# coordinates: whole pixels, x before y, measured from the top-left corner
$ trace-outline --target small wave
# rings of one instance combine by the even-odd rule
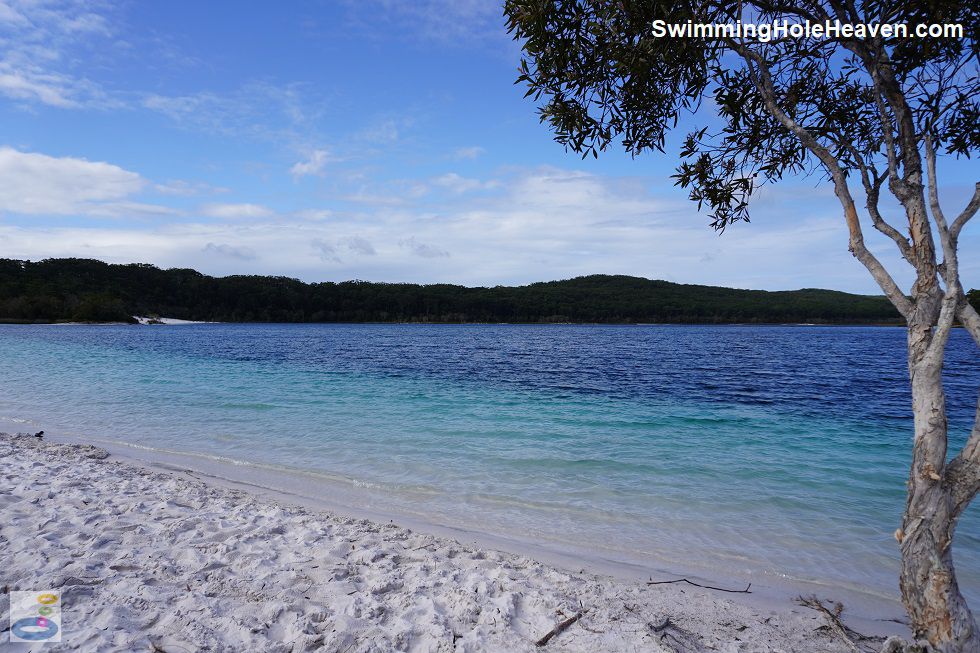
[[[261,411],[269,411],[278,408],[277,405],[258,402],[254,402],[250,403],[226,403],[220,404],[220,408],[226,408]]]
[[[196,451],[177,450],[103,438],[86,438],[86,440],[103,445],[113,445],[160,454],[204,460],[220,464],[264,470],[293,477],[297,475],[315,479],[327,483],[338,484],[370,490],[409,493],[420,495],[435,495],[443,493],[432,487],[421,485],[410,485],[390,483],[379,483],[351,477],[326,471],[271,463],[263,463]],[[249,483],[266,487],[256,483],[253,479],[248,479]],[[151,459],[147,462],[155,462]],[[277,489],[271,487],[265,489]]]
[[[38,423],[30,419],[13,417],[5,416],[0,416],[0,421],[6,421],[18,424],[30,425],[37,426]]]

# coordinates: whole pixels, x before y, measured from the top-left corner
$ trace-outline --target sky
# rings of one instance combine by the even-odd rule
[[[790,179],[766,190],[753,202],[753,223],[736,225],[719,236],[671,179],[684,129],[698,125],[699,115],[684,121],[664,152],[628,157],[620,148],[585,162],[556,143],[515,81],[521,48],[506,34],[500,6],[492,0],[345,0],[307,2],[0,0],[0,258],[37,259],[68,256],[193,268],[209,274],[274,274],[314,281],[362,280],[477,285],[520,284],[592,274],[626,274],[679,282],[766,289],[820,287],[865,293],[879,292],[866,271],[847,253],[847,237],[839,205],[826,183],[818,177]],[[965,204],[979,171],[976,162],[940,160],[941,195],[949,215]],[[980,230],[972,223],[961,237],[963,285],[980,288]],[[912,281],[889,241],[868,228],[867,241],[907,290]]]

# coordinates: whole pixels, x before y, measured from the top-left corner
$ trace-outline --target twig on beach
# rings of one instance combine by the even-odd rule
[[[658,625],[651,623],[647,624],[650,629],[659,639],[660,643],[669,648],[677,653],[702,653],[706,650],[699,640],[691,633],[673,623],[669,617],[666,617],[662,623]]]
[[[151,653],[168,653],[170,652],[160,644],[151,640],[150,642],[150,649]],[[171,642],[167,644],[170,648],[175,647],[185,652],[190,653],[192,649],[190,649],[185,646]]]
[[[680,579],[661,581],[648,581],[646,585],[654,585],[680,583],[684,583],[701,588],[702,588],[731,593],[751,593],[751,584],[750,582],[744,590],[729,589],[696,583],[686,578],[680,578]]]
[[[814,595],[806,597],[800,596],[796,598],[796,604],[813,609],[823,614],[829,622],[825,627],[842,639],[853,651],[860,653],[864,651],[878,650],[873,644],[878,644],[883,640],[880,638],[867,636],[855,631],[843,623],[841,618],[844,608],[842,603],[838,602],[833,604],[833,609],[828,608],[823,602]],[[872,648],[862,647],[863,642],[872,642]]]
[[[536,642],[536,646],[541,647],[547,645],[550,640],[565,630],[580,619],[583,615],[585,611],[584,610],[579,612],[559,623],[555,627]]]
[[[890,622],[902,625],[910,628],[910,623],[908,619],[896,618],[880,618],[876,621]]]

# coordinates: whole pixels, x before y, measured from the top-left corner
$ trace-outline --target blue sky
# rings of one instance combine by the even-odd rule
[[[505,34],[499,6],[488,0],[377,0],[275,3],[0,0],[0,256],[33,259],[68,256],[197,268],[209,274],[283,274],[311,281],[358,279],[488,285],[522,283],[595,273],[628,274],[683,282],[772,289],[823,287],[870,293],[878,289],[847,252],[846,235],[836,199],[819,179],[796,179],[765,191],[755,205],[753,221],[718,236],[669,178],[676,161],[676,138],[666,154],[631,158],[615,150],[595,161],[583,161],[555,144],[520,87],[513,85],[520,48]],[[941,162],[948,213],[964,203],[978,171],[976,163]],[[965,286],[980,287],[979,239],[972,224],[961,241]],[[890,242],[871,233],[867,239],[884,260],[901,269]],[[908,288],[909,274],[896,275]]]

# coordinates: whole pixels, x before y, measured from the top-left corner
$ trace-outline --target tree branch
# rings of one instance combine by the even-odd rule
[[[771,75],[767,66],[760,54],[731,39],[725,39],[729,44],[746,62],[750,78],[760,93],[769,112],[789,131],[799,138],[803,145],[821,161],[834,181],[835,191],[844,209],[845,219],[850,235],[850,251],[865,266],[899,312],[908,320],[912,316],[914,307],[882,264],[866,247],[858,215],[846,181],[846,177],[837,160],[829,150],[818,142],[814,136],[787,114],[776,104]]]
[[[958,259],[956,241],[950,234],[945,217],[938,199],[938,187],[936,173],[936,153],[927,129],[924,135],[929,201],[939,234],[940,243],[943,251],[944,263],[942,270],[946,287],[934,337],[928,348],[929,355],[934,357],[942,355],[942,351],[946,344],[957,313],[959,304],[963,296],[958,269]]]
[[[964,297],[962,297],[957,311],[957,316],[961,323],[971,335],[977,345],[980,346],[980,315]]]
[[[851,39],[843,45],[862,58],[877,91],[892,110],[895,117],[901,151],[904,176],[904,181],[917,182],[915,178],[921,171],[921,162],[918,149],[918,139],[915,133],[913,114],[902,91],[900,82],[896,79],[892,65],[887,53],[884,49],[873,50],[857,39]]]
[[[948,226],[938,198],[938,192],[936,170],[936,154],[932,142],[932,137],[926,132],[925,139],[926,161],[928,188],[930,207],[932,211],[941,235],[948,232]],[[944,252],[944,254],[948,257],[948,252]]]
[[[957,240],[961,231],[968,221],[973,218],[980,208],[980,181],[975,186],[975,191],[973,196],[967,207],[963,211],[954,221],[949,230],[951,238],[955,241]]]
[[[880,93],[876,89],[875,96],[875,102],[878,109],[879,117],[882,129],[883,139],[885,144],[889,175],[889,181],[893,188],[904,188],[904,183],[898,173],[898,159],[892,130],[893,126],[885,104]]]
[[[850,39],[841,42],[844,47],[860,58],[872,80],[879,109],[883,116],[883,133],[887,144],[892,139],[890,126],[882,110],[886,101],[895,119],[896,135],[902,167],[902,176],[899,180],[896,176],[890,177],[890,189],[905,207],[909,222],[909,232],[917,266],[918,278],[912,292],[917,297],[922,293],[931,294],[938,283],[936,276],[936,254],[932,230],[928,217],[922,182],[922,162],[919,150],[920,137],[916,132],[914,116],[885,47],[874,47],[859,39]],[[892,157],[894,152],[889,148],[889,170],[897,175]]]
[[[915,267],[914,254],[908,239],[895,228],[884,220],[879,211],[880,188],[887,176],[883,175],[877,176],[872,180],[864,164],[859,164],[861,169],[861,175],[866,194],[866,206],[875,229],[892,239],[896,244],[904,259]]]
[[[813,23],[822,22],[823,19],[818,18],[816,14],[800,6],[799,2],[793,3],[771,2],[764,0],[754,0],[752,4],[761,10],[773,14],[786,14],[798,16]]]
[[[964,296],[959,276],[957,247],[959,233],[963,225],[973,217],[980,205],[980,182],[976,186],[974,196],[966,208],[954,222],[953,227],[949,227],[939,202],[936,169],[936,155],[931,136],[926,132],[925,137],[926,165],[930,206],[935,219],[944,256],[943,274],[946,288],[934,340],[930,343],[929,350],[935,356],[937,348],[944,347],[954,320],[957,316],[980,345],[980,318]]]
[[[960,453],[947,465],[944,474],[944,482],[954,501],[954,514],[958,517],[980,490],[980,400],[978,400],[977,409],[971,434]]]

